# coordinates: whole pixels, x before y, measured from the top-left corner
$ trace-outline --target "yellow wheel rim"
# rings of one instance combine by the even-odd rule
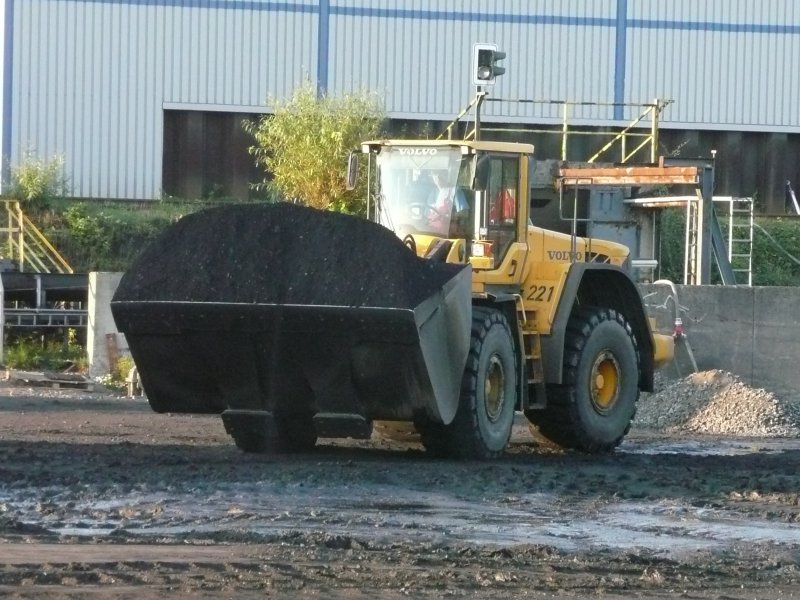
[[[592,402],[596,410],[601,413],[605,413],[612,409],[616,402],[619,395],[620,375],[620,370],[616,359],[611,352],[606,351],[600,354],[594,362],[590,377],[590,393]]]

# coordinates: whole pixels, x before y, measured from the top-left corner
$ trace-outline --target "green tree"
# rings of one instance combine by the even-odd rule
[[[245,129],[255,138],[255,144],[249,149],[258,164],[267,171],[267,176],[258,186],[263,187],[273,186],[286,199],[292,199],[319,209],[330,209],[357,214],[365,211],[365,189],[363,184],[351,191],[345,190],[345,175],[348,153],[359,146],[360,141],[378,136],[385,114],[377,96],[365,92],[337,97],[317,95],[311,83],[306,81],[287,101],[272,100],[273,114],[245,124]]]

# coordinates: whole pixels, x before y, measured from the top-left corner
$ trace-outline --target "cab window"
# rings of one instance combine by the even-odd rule
[[[489,171],[486,186],[486,210],[484,224],[486,231],[486,239],[492,241],[493,253],[495,257],[495,264],[499,264],[505,255],[511,243],[516,239],[517,223],[517,206],[519,191],[519,159],[515,156],[489,155]]]

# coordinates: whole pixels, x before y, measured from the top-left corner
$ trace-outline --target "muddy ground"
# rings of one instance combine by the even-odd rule
[[[665,435],[634,431],[615,454],[600,457],[550,451],[537,445],[522,422],[516,427],[512,447],[503,459],[487,463],[429,460],[417,445],[377,439],[357,442],[322,441],[314,454],[288,456],[244,455],[231,444],[218,417],[157,415],[144,402],[95,393],[4,388],[0,390],[0,596],[23,598],[90,597],[224,597],[377,598],[421,597],[786,598],[800,597],[800,440]]]

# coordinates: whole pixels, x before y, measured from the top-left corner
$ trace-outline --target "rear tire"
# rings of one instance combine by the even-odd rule
[[[589,307],[575,312],[569,320],[565,340],[563,384],[547,386],[548,405],[544,410],[526,410],[526,415],[541,436],[560,447],[576,449],[588,453],[608,452],[618,446],[630,428],[639,395],[640,364],[636,340],[631,327],[623,315],[612,309]]]
[[[512,334],[506,318],[496,309],[473,307],[471,344],[463,377],[458,411],[452,423],[445,428],[446,434],[441,440],[447,442],[447,451],[452,456],[475,459],[494,459],[503,454],[509,442],[516,408],[517,368]]]

